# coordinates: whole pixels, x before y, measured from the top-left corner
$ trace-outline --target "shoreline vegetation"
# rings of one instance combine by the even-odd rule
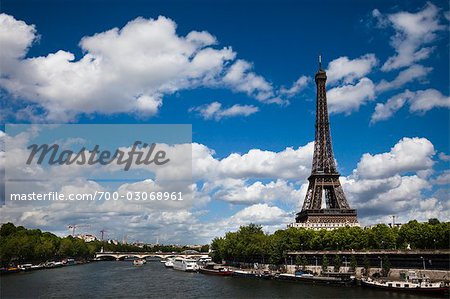
[[[290,251],[327,250],[353,250],[358,251],[381,250],[437,250],[450,248],[450,222],[441,222],[436,219],[431,219],[427,222],[423,223],[413,220],[401,226],[392,228],[384,224],[380,224],[370,228],[346,227],[330,231],[324,230],[317,231],[299,228],[290,228],[283,230],[279,230],[271,234],[264,232],[261,226],[253,224],[242,226],[235,232],[228,232],[222,237],[215,237],[210,246],[205,245],[201,248],[200,252],[207,252],[211,248],[210,256],[214,262],[219,263],[225,262],[230,264],[243,263],[257,263],[277,265],[287,264],[286,259],[286,253]],[[59,237],[49,232],[43,232],[38,229],[27,229],[22,226],[16,226],[9,222],[0,227],[0,266],[9,267],[27,263],[39,264],[51,261],[59,261],[69,259],[73,259],[82,263],[91,260],[97,252],[103,250],[107,252],[181,252],[192,248],[185,246],[164,245],[138,246],[127,244],[115,244],[97,240],[90,242],[86,242],[79,238],[70,236],[64,237]],[[304,256],[298,256],[294,264],[305,265],[306,261]],[[350,264],[354,264],[355,260],[349,260]],[[386,260],[385,267],[390,264]]]
[[[192,248],[185,246],[163,245],[155,245],[149,246],[145,245],[141,247],[129,244],[114,244],[98,240],[87,242],[79,238],[71,236],[63,237],[59,237],[49,232],[43,232],[39,229],[28,229],[22,226],[16,226],[11,223],[5,223],[0,228],[0,265],[3,267],[8,267],[26,263],[39,264],[51,261],[69,259],[74,259],[81,262],[85,262],[91,260],[95,254],[103,248],[104,251],[127,252],[181,252]],[[201,252],[207,252],[210,246],[206,245],[201,248]]]
[[[211,244],[211,256],[214,262],[220,263],[224,261],[228,263],[265,263],[277,265],[286,263],[286,252],[290,251],[325,250],[353,250],[357,251],[374,250],[425,250],[450,249],[450,222],[441,222],[437,219],[431,219],[427,222],[423,223],[413,220],[401,226],[392,228],[384,224],[379,224],[371,228],[345,227],[332,230],[315,230],[299,228],[290,228],[276,231],[272,234],[265,233],[261,226],[253,224],[246,226],[241,226],[238,231],[226,233],[224,237],[216,237]]]

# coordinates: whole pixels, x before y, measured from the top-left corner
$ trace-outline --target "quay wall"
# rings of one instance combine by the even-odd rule
[[[415,272],[419,275],[424,275],[428,277],[433,281],[443,281],[450,282],[450,270],[435,270],[431,269],[425,270],[421,269],[421,270],[414,269]],[[393,279],[400,279],[400,272],[406,272],[412,270],[412,269],[399,269],[395,268],[389,270],[388,278]],[[322,271],[322,266],[306,266],[306,270],[311,271],[320,275]],[[286,268],[287,273],[294,274],[298,266],[292,265],[287,265]],[[362,278],[363,267],[357,267],[354,275],[358,278]],[[375,273],[380,273],[382,268],[370,268],[369,275],[373,275]],[[264,265],[260,265],[260,269],[269,270],[269,265],[268,264]],[[344,273],[348,271],[348,267],[341,267],[340,272]],[[333,266],[328,267],[328,271],[333,271]]]

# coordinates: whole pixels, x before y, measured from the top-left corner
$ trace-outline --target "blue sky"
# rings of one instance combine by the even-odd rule
[[[148,220],[155,211],[141,212],[149,225],[124,228],[142,239],[152,240],[157,236],[166,236],[167,241],[186,242],[193,239],[202,242],[240,224],[259,221],[268,231],[281,227],[294,218],[292,214],[301,205],[310,162],[307,149],[300,151],[314,139],[315,86],[312,78],[317,70],[317,57],[320,52],[329,77],[328,84],[334,152],[350,204],[359,209],[361,224],[387,221],[389,215],[397,214],[403,222],[413,218],[424,219],[434,216],[448,220],[449,148],[449,8],[447,1],[247,1],[2,1],[3,47],[19,53],[3,57],[1,89],[2,123],[99,123],[192,124],[192,141],[215,152],[213,162],[226,165],[213,183],[200,174],[196,183],[199,194],[206,198],[199,206],[183,210],[184,215],[173,216],[192,229],[178,231]],[[32,226],[41,226],[62,234],[63,219],[55,219],[53,224],[37,220],[43,215],[24,217],[24,212],[3,207],[2,214],[13,220]],[[241,159],[237,163],[255,164],[255,169],[239,172],[226,158],[236,152]],[[186,54],[196,46],[188,64],[173,65],[171,60]],[[138,32],[154,28],[157,39],[145,41]],[[298,162],[307,169],[296,176],[282,174],[287,168],[298,169]],[[210,50],[200,65],[193,65],[193,58],[205,49]],[[275,165],[269,170],[258,170],[258,162],[266,159]],[[114,28],[123,28],[119,35],[95,35]],[[297,151],[291,156],[282,156],[288,146]],[[129,219],[121,216],[115,220],[126,227]],[[219,223],[223,230],[208,228],[210,222]],[[60,58],[50,62],[49,53],[60,53]],[[124,83],[123,90],[116,90],[112,81]],[[79,63],[86,55],[93,55],[93,61]],[[101,88],[85,87],[97,79]],[[244,156],[252,149],[260,150],[261,154]],[[231,194],[238,194],[249,200],[235,200]],[[96,62],[101,66],[98,72],[90,71]],[[67,72],[73,72],[90,81],[86,82]],[[191,31],[202,32],[189,40]],[[147,60],[144,53],[158,53]],[[201,189],[206,181],[212,189]],[[72,222],[81,218],[74,213]],[[115,79],[108,79],[115,69]],[[176,49],[166,46],[173,42]]]

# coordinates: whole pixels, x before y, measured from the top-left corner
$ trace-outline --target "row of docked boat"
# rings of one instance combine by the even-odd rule
[[[20,264],[16,266],[7,267],[3,268],[0,268],[0,274],[7,274],[16,273],[24,271],[31,271],[56,268],[67,266],[76,265],[77,263],[74,259],[70,258],[60,261],[48,261],[44,263],[36,264],[27,263],[25,264]]]
[[[271,271],[234,269],[213,263],[200,263],[200,266],[194,259],[177,258],[164,260],[164,263],[167,268],[189,272],[197,272],[210,275],[227,276],[262,279],[270,279],[318,284],[345,285],[355,285],[359,284],[364,287],[369,287],[378,288],[395,291],[410,291],[420,293],[448,294],[449,290],[449,284],[444,282],[431,282],[429,278],[425,276],[418,276],[415,271],[409,271],[403,280],[396,281],[384,279],[363,278],[357,281],[353,273],[347,273],[329,272],[319,276],[307,271],[296,271],[295,274],[272,272]]]

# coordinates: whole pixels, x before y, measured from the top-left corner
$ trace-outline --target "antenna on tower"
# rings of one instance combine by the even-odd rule
[[[319,70],[322,70],[322,57],[320,53],[318,57],[319,65]]]

